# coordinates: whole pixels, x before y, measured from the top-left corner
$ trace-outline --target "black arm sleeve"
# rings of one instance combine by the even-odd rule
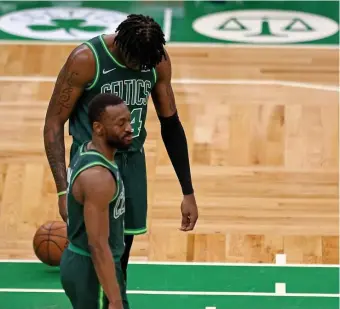
[[[164,117],[158,116],[161,124],[161,132],[162,138],[171,161],[181,186],[184,195],[192,194],[194,192],[192,184],[190,168],[187,142],[184,130],[177,113],[169,117]]]

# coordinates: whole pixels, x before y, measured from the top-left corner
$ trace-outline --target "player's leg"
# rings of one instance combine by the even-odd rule
[[[121,264],[122,270],[124,277],[124,279],[127,283],[127,270],[130,253],[132,245],[134,239],[134,235],[125,235],[124,238],[125,244],[125,248],[124,253],[121,259]]]
[[[123,272],[121,264],[117,263],[116,264],[116,274],[118,283],[120,287],[121,295],[124,309],[130,309],[126,291],[126,283]]]
[[[72,305],[73,309],[107,309],[109,303],[103,290],[100,285],[91,258],[87,256],[83,256],[66,249],[63,254],[60,266],[61,282],[64,290]]]

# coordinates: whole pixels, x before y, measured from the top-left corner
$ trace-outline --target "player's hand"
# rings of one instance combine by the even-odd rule
[[[182,222],[180,230],[183,231],[190,231],[194,229],[196,222],[198,218],[198,210],[194,194],[189,194],[191,195],[184,195],[184,197],[181,206],[182,218]]]
[[[110,303],[108,309],[124,309],[123,306],[123,304],[121,300],[119,301],[115,301],[114,303]]]
[[[59,213],[62,218],[64,222],[67,222],[67,217],[66,200],[66,196],[65,194],[60,196],[59,197],[58,199]]]

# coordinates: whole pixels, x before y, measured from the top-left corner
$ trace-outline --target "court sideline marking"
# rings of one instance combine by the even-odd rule
[[[340,297],[340,294],[310,293],[289,293],[281,294],[266,292],[214,292],[192,291],[162,291],[140,290],[128,290],[127,294],[152,295],[192,295],[199,296],[251,296],[290,297],[302,297],[313,298],[317,297],[324,298],[336,298]],[[5,288],[1,288],[0,292],[15,293],[64,293],[64,289],[23,289]]]
[[[298,82],[294,82],[275,80],[264,80],[224,79],[187,79],[184,78],[180,79],[173,79],[171,84],[180,84],[217,85],[245,85],[254,86],[261,85],[284,86],[296,88],[301,88],[319,90],[334,92],[340,92],[340,87],[335,86],[331,85],[327,85],[308,83]],[[26,76],[0,76],[0,82],[55,82],[57,77],[55,76],[38,76],[28,75]]]

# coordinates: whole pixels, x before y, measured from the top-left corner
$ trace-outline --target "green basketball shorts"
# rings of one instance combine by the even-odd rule
[[[146,163],[144,149],[139,150],[141,151],[121,152],[116,153],[115,160],[119,168],[120,173],[124,183],[126,199],[125,212],[125,234],[130,235],[135,235],[147,233],[147,184]],[[72,143],[70,156],[72,158],[80,145],[75,142]]]
[[[73,309],[108,309],[109,302],[98,280],[91,257],[81,255],[66,248],[63,253],[60,266],[60,271],[61,283],[64,290],[72,305]],[[130,309],[127,297],[125,283],[120,263],[116,263],[116,275],[120,287],[123,304],[123,309]]]
[[[147,180],[145,154],[143,148],[141,151],[122,153],[117,153],[115,156],[115,161],[117,164],[124,183],[126,200],[125,201],[125,234],[132,235],[144,234],[147,230],[146,221],[147,223]]]

